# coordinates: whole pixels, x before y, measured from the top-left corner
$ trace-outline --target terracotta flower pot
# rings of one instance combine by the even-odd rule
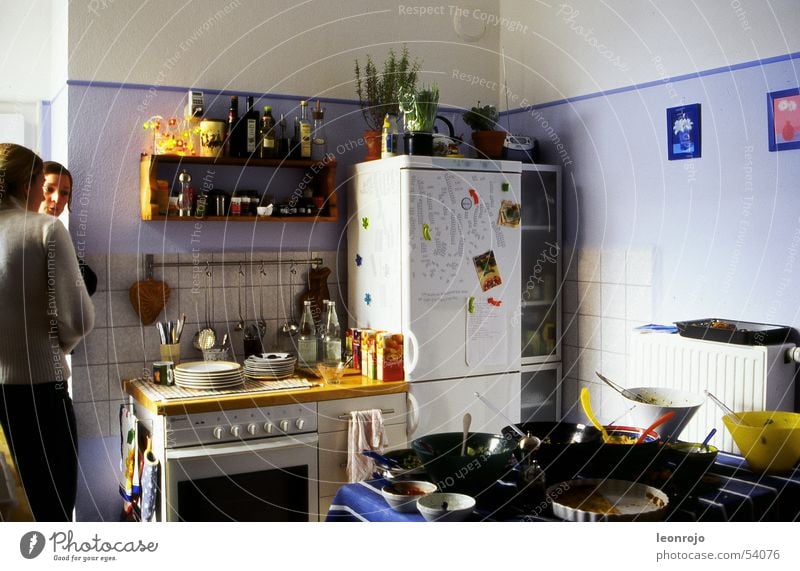
[[[472,139],[476,152],[478,158],[499,159],[503,158],[504,143],[506,135],[505,131],[474,131],[472,134]]]
[[[367,150],[367,154],[364,161],[376,160],[381,158],[381,143],[382,131],[364,131],[364,137],[365,145]]]

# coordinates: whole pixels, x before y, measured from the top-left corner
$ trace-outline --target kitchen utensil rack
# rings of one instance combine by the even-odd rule
[[[246,266],[253,267],[262,267],[268,265],[287,265],[291,266],[300,265],[309,265],[313,267],[322,265],[323,261],[321,257],[312,257],[305,259],[252,260],[206,261],[198,263],[194,262],[162,262],[154,264],[154,254],[145,254],[143,264],[145,279],[153,277],[153,273],[156,268],[175,267],[193,267],[197,266],[210,267],[228,267],[233,266],[242,267]]]

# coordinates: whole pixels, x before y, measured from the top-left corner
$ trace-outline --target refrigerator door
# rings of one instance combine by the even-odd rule
[[[406,379],[411,382],[505,373],[519,370],[520,354],[520,264],[519,173],[458,170],[412,169],[401,170],[402,243],[407,244],[400,264],[404,289],[402,301],[403,331],[406,335]]]
[[[516,423],[520,421],[520,373],[510,373],[502,375],[474,377],[462,379],[425,382],[410,384],[410,391],[412,406],[416,406],[417,425],[409,425],[409,440],[428,434],[443,432],[460,432],[462,428],[462,418],[468,411],[472,415],[471,431],[500,434],[503,427],[509,424],[507,419],[497,414],[475,396],[476,392],[491,403],[508,417]]]

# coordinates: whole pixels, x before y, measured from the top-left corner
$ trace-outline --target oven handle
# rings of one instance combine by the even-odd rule
[[[167,460],[173,460],[231,456],[246,453],[279,449],[286,450],[294,448],[305,448],[318,445],[319,436],[315,433],[286,437],[282,437],[267,439],[254,444],[247,440],[238,442],[207,446],[195,446],[184,449],[173,449],[167,450]]]

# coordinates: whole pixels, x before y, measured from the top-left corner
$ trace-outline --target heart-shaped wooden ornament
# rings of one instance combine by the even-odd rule
[[[170,296],[171,291],[169,286],[165,282],[159,281],[150,278],[146,280],[138,282],[132,285],[129,291],[130,300],[143,325],[148,325],[154,322],[166,304]]]

